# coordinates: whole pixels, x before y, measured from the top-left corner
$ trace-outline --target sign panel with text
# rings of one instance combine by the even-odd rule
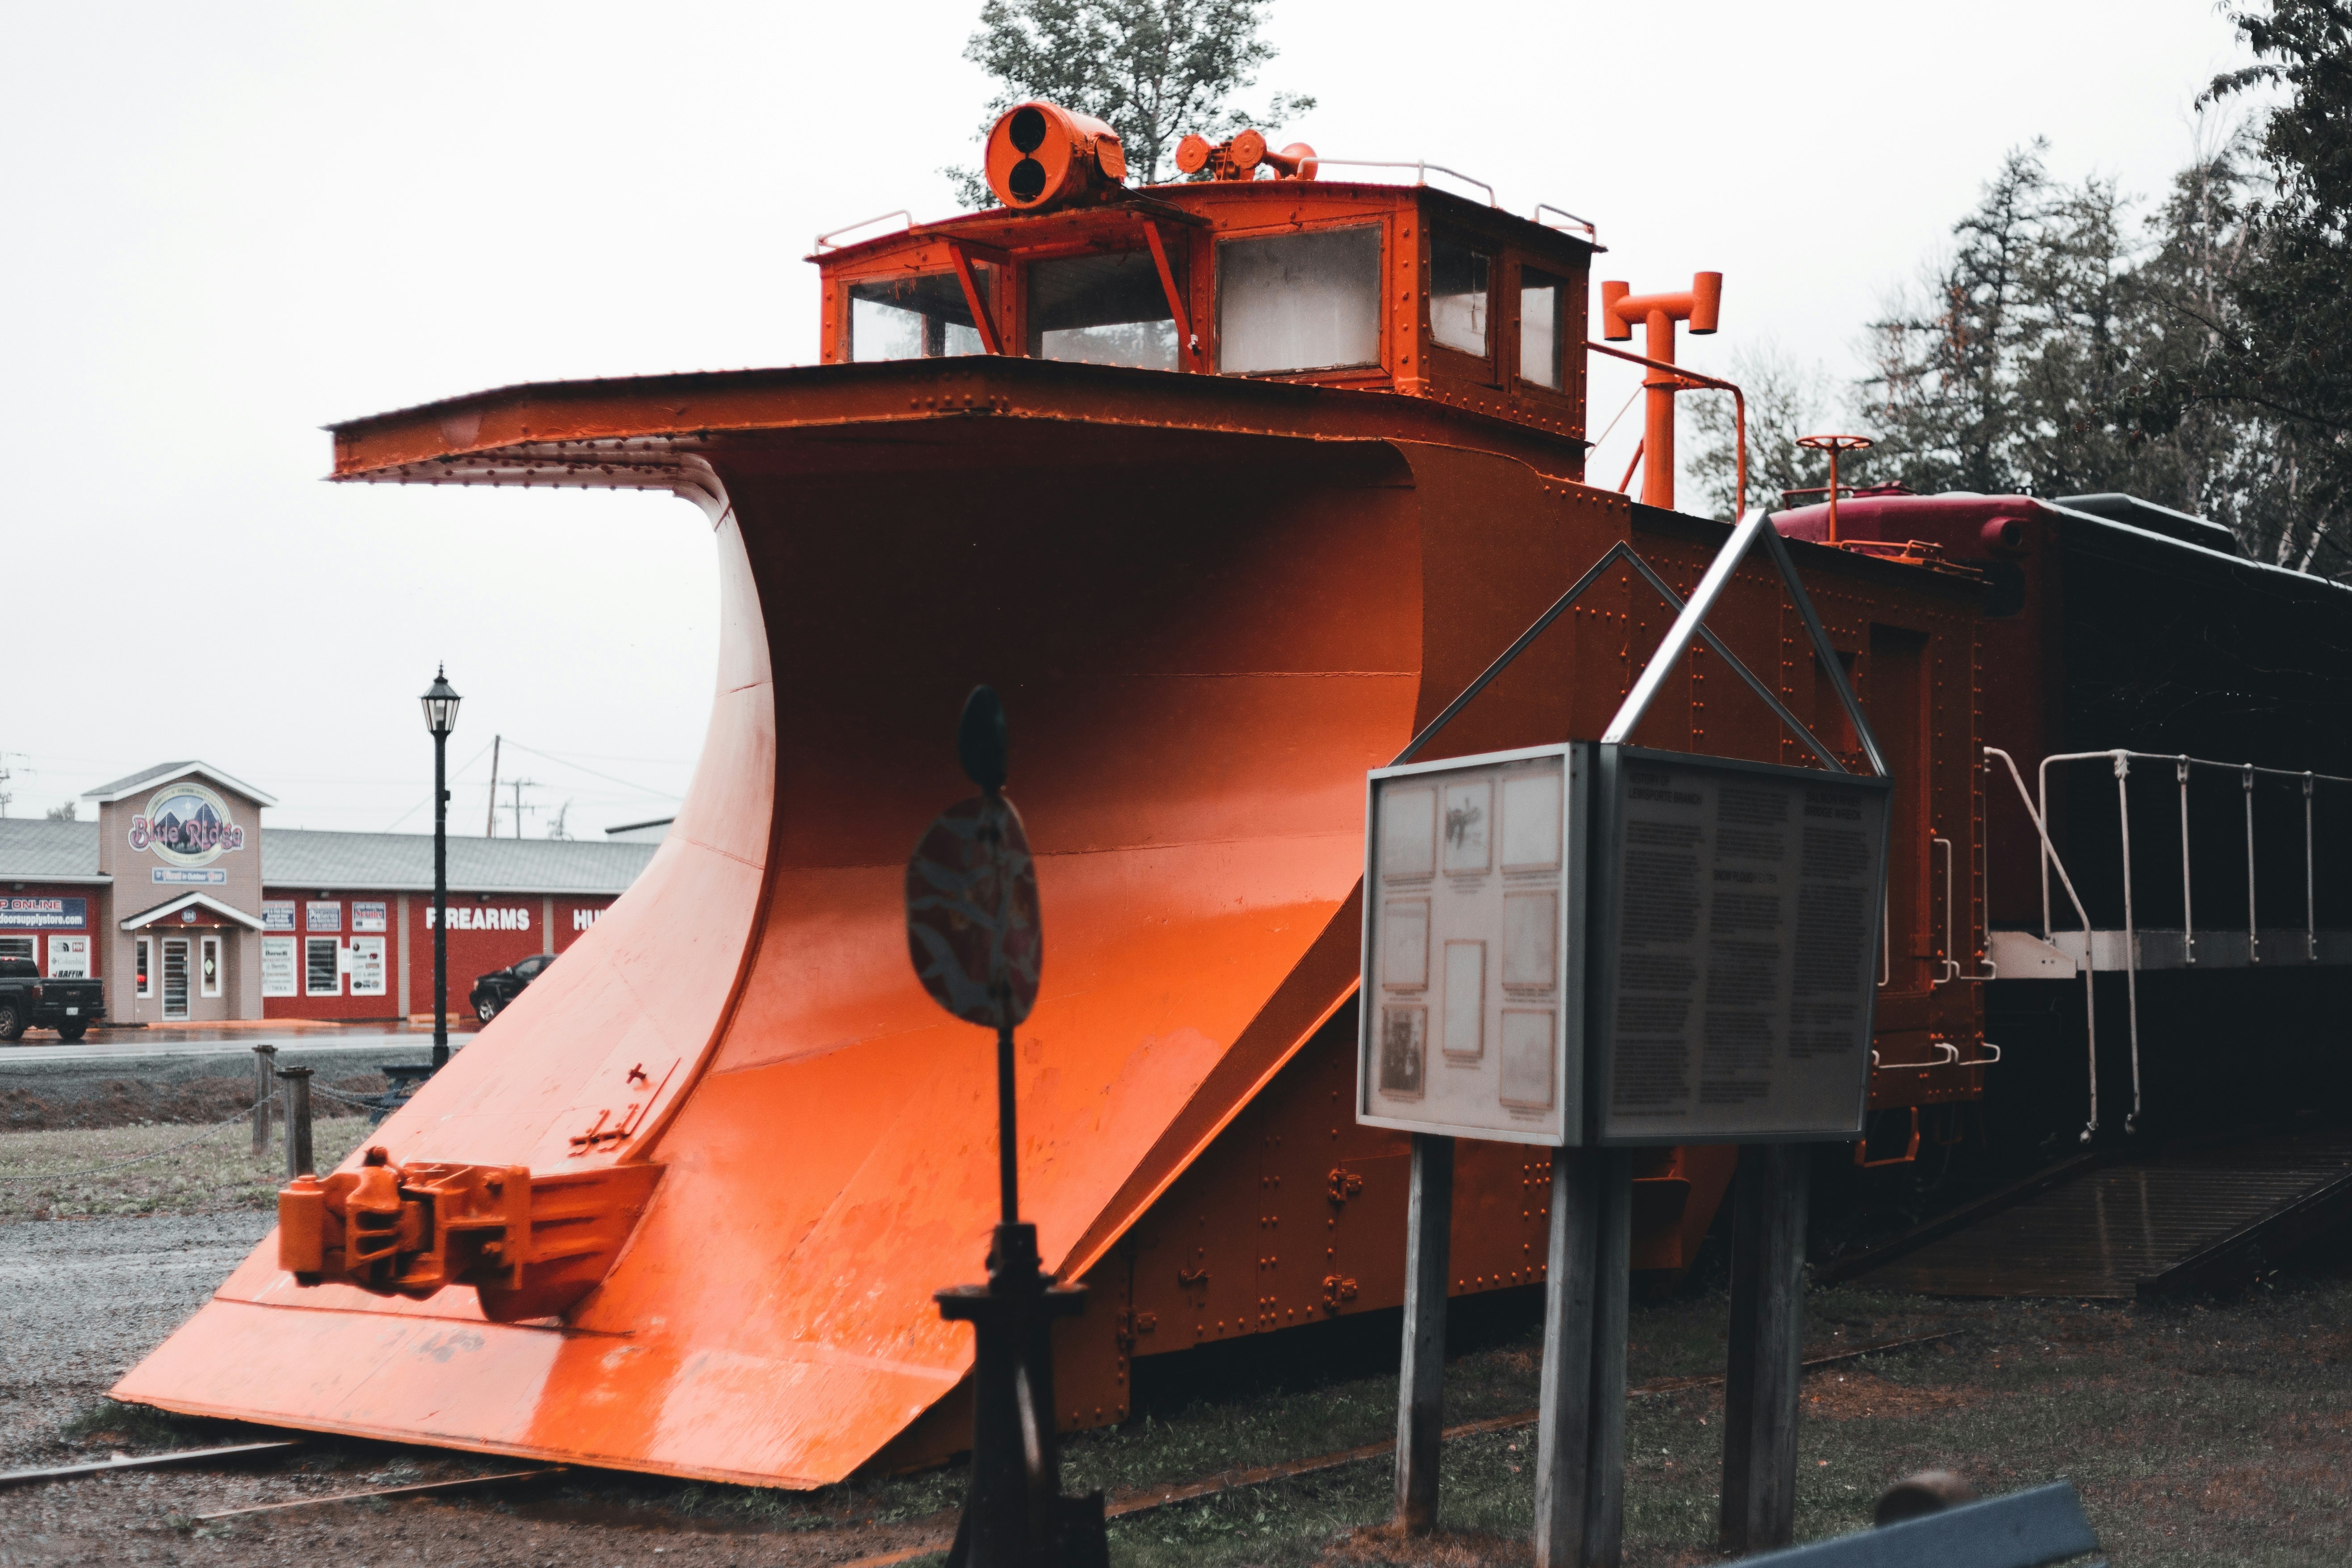
[[[0,897],[0,930],[19,930],[80,929],[87,925],[88,899],[80,897],[63,897],[12,895]]]
[[[1890,784],[1878,778],[1607,745],[1599,748],[1594,791],[1591,1029],[1594,1132],[1607,1145],[1852,1139],[1861,1133],[1866,1105],[1884,901]]]

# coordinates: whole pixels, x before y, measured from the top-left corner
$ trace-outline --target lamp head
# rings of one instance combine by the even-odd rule
[[[990,132],[985,144],[985,177],[994,195],[1009,208],[1032,211],[1119,187],[1128,172],[1118,133],[1106,122],[1041,100],[1031,100],[1008,109]]]
[[[437,669],[435,682],[419,699],[429,731],[437,739],[445,738],[453,731],[461,697],[446,680],[446,668]]]

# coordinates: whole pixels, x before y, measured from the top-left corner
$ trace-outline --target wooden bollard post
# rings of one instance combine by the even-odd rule
[[[275,1045],[265,1043],[253,1047],[256,1062],[255,1091],[252,1110],[252,1155],[257,1159],[266,1155],[268,1146],[271,1102],[275,1095],[274,1070]]]
[[[1731,1296],[1725,1414],[1725,1451],[1719,1520],[1719,1540],[1726,1550],[1747,1552],[1788,1545],[1792,1539],[1802,1325],[1802,1266],[1811,1150],[1802,1143],[1753,1144],[1743,1149],[1734,1196]]]
[[[1412,1138],[1402,1357],[1400,1382],[1396,1473],[1396,1518],[1406,1533],[1425,1533],[1434,1527],[1437,1514],[1442,1436],[1442,1405],[1454,1146],[1451,1136],[1415,1132]]]
[[[287,1175],[289,1180],[302,1175],[315,1173],[310,1083],[313,1068],[290,1068],[277,1074],[284,1084],[284,1117]]]

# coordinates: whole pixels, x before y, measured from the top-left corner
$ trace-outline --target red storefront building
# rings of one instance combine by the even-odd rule
[[[433,971],[431,836],[263,828],[260,818],[271,797],[205,763],[163,764],[88,792],[96,822],[0,820],[0,956],[31,957],[47,976],[95,976],[107,981],[107,1024],[194,1023],[256,1018],[390,1020],[430,1014]],[[629,885],[658,849],[655,843],[457,837],[448,840],[449,1003],[462,1014],[474,978],[537,953],[561,954]]]

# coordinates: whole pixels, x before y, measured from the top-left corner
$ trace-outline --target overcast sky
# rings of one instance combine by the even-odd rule
[[[15,462],[4,505],[7,667],[0,747],[17,817],[154,762],[200,757],[279,797],[278,826],[429,830],[430,748],[415,700],[442,659],[466,700],[453,747],[455,831],[483,831],[490,737],[506,736],[505,777],[529,777],[523,832],[540,836],[561,806],[575,837],[669,811],[688,783],[706,718],[715,648],[713,547],[699,510],[665,496],[325,485],[328,422],[522,380],[804,363],[816,357],[814,234],[887,209],[953,210],[940,165],[969,162],[990,84],[960,56],[978,0],[847,5],[58,5],[7,0],[0,110],[8,169],[0,247],[0,399]],[[2237,53],[2210,0],[1970,0],[1969,4],[1408,5],[1269,0],[1267,35],[1281,49],[1249,101],[1285,89],[1321,99],[1306,121],[1265,129],[1339,157],[1432,159],[1492,183],[1507,208],[1547,201],[1598,221],[1601,277],[1672,289],[1702,267],[1726,273],[1722,333],[1685,355],[1702,369],[1765,342],[1848,375],[1860,324],[1937,251],[2007,148],[2046,135],[2055,174],[2100,174],[2153,197],[2197,144],[2194,97]],[[1606,426],[1632,383],[1615,368],[1594,374],[1592,427]],[[1592,463],[1612,485],[1632,451],[1628,419]]]

